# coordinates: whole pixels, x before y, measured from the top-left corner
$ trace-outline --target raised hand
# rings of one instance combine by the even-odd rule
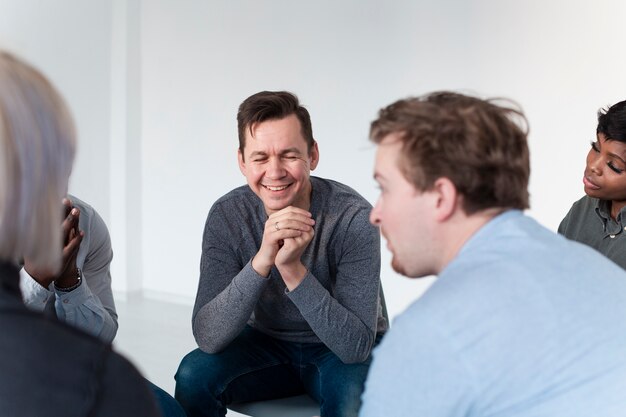
[[[80,214],[80,209],[71,206],[71,201],[65,198],[63,202],[65,216],[61,225],[62,229],[63,244],[62,255],[62,263],[59,273],[54,273],[54,271],[44,271],[35,269],[27,258],[24,261],[24,267],[27,273],[41,285],[47,289],[53,281],[60,288],[69,287],[73,285],[77,282],[78,273],[76,263],[77,254],[81,243],[84,236],[84,232],[79,230],[78,226]]]

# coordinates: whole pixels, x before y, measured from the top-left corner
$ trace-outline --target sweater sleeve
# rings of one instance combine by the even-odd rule
[[[78,255],[77,264],[82,270],[84,279],[79,287],[69,292],[63,292],[55,289],[53,284],[47,289],[38,284],[23,268],[20,274],[20,282],[25,304],[31,308],[42,311],[48,303],[53,303],[57,318],[88,333],[98,337],[105,342],[110,343],[115,337],[118,327],[116,310],[111,287],[111,277],[110,270],[113,254],[109,232],[103,220],[94,209],[72,196],[81,211],[80,226],[85,233]]]
[[[378,229],[369,224],[369,210],[361,209],[346,224],[344,228],[335,231],[335,238],[340,240],[336,250],[336,278],[332,294],[309,272],[301,284],[292,291],[288,295],[317,336],[345,363],[363,362],[368,358],[375,339],[378,313],[380,278],[380,237]]]
[[[110,267],[113,257],[111,241],[107,226],[96,211],[83,205],[81,209],[84,214],[90,213],[82,220],[88,220],[88,224],[82,225],[86,237],[81,245],[85,244],[86,251],[80,252],[77,262],[83,273],[84,281],[77,289],[67,293],[55,290],[56,296],[55,308],[58,318],[72,325],[82,329],[108,343],[114,339],[118,329],[117,314],[112,292]]]
[[[259,275],[252,267],[250,261],[245,265],[241,265],[240,258],[231,243],[236,237],[237,230],[230,230],[227,226],[227,220],[218,206],[214,206],[210,212],[205,225],[202,248],[199,285],[192,320],[192,328],[195,339],[201,349],[206,352],[213,353],[221,351],[242,331],[249,319],[260,296],[269,280]]]

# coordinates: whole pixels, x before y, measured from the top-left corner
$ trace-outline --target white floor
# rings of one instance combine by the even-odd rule
[[[191,323],[192,305],[179,303],[161,301],[138,295],[123,296],[116,294],[115,298],[118,315],[119,329],[113,344],[116,350],[130,359],[146,378],[168,392],[173,395],[175,386],[174,375],[180,361],[184,355],[197,347],[191,332]],[[245,415],[230,410],[227,417],[243,416]]]

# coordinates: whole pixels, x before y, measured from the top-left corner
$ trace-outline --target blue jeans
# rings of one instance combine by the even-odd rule
[[[160,410],[163,417],[186,417],[185,412],[178,403],[172,396],[162,389],[151,382],[147,380],[146,381],[156,400],[158,407]]]
[[[175,396],[189,417],[211,416],[225,417],[228,404],[281,398],[306,393],[313,397],[320,405],[322,417],[356,417],[361,404],[360,399],[371,360],[356,364],[345,364],[322,343],[301,343],[281,341],[248,327],[220,353],[208,354],[198,349],[194,350],[184,357],[175,376],[176,382]]]

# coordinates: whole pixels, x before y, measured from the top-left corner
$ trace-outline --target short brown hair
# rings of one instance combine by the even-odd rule
[[[430,190],[437,178],[446,177],[452,181],[463,198],[463,209],[468,214],[494,207],[524,209],[529,207],[528,181],[530,173],[529,154],[527,142],[528,126],[525,116],[516,104],[509,101],[505,104],[496,104],[496,99],[485,100],[456,93],[444,91],[398,101],[380,110],[377,120],[371,122],[370,139],[378,145],[388,134],[396,134],[402,143],[402,153],[399,164],[404,176],[419,190]]]
[[[307,144],[307,150],[310,151],[314,143],[311,121],[309,113],[306,108],[301,105],[296,95],[286,91],[262,91],[251,96],[244,100],[239,107],[237,115],[239,143],[239,148],[243,155],[245,144],[245,136],[246,128],[252,135],[252,130],[255,124],[270,120],[282,119],[295,113],[300,123],[302,134]]]

